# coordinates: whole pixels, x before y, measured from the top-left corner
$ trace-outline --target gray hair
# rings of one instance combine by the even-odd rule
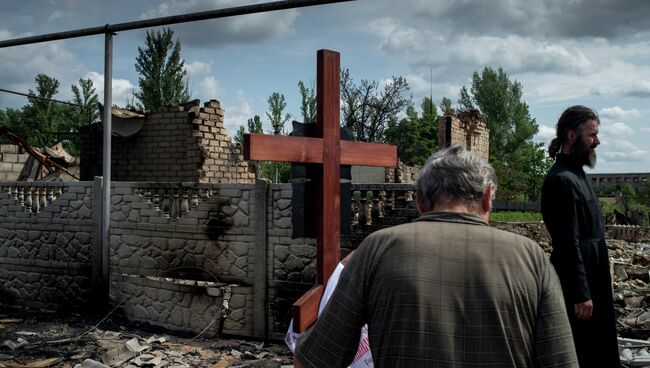
[[[425,163],[416,182],[416,190],[419,196],[421,203],[427,210],[431,210],[437,203],[455,203],[460,202],[471,206],[480,204],[483,194],[490,184],[497,184],[495,171],[490,164],[462,146],[456,143],[433,154]]]

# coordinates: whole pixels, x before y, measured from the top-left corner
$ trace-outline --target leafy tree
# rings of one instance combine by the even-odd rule
[[[444,114],[449,114],[453,113],[452,103],[450,99],[446,97],[443,97],[440,103],[441,112]]]
[[[311,88],[307,88],[301,80],[298,84],[299,88],[301,97],[301,112],[303,119],[303,123],[316,123],[316,103],[315,92],[313,86]]]
[[[236,135],[235,133],[234,141],[236,144],[243,145],[244,140],[244,136],[246,133],[246,131],[243,125],[240,125],[238,129]]]
[[[144,48],[138,47],[138,53],[135,66],[137,71],[140,75],[138,83],[140,89],[133,94],[137,100],[136,105],[140,110],[149,110],[163,107],[176,102],[180,103],[188,101],[190,96],[186,79],[187,74],[181,54],[181,45],[179,40],[173,41],[173,30],[169,28],[163,28],[162,32],[158,31],[152,32],[147,31],[145,44]]]
[[[249,133],[261,133],[263,132],[262,123],[260,117],[256,114],[253,118],[249,118],[247,122],[248,128]]]
[[[341,96],[342,102],[343,126],[350,128],[356,140],[363,141],[383,141],[385,137],[384,132],[389,122],[396,121],[398,115],[410,104],[410,97],[404,95],[410,90],[404,77],[393,77],[391,81],[385,84],[382,91],[377,81],[368,81],[364,79],[357,85],[351,78],[348,69],[342,69],[341,74]]]
[[[40,97],[51,99],[57,94],[60,84],[57,79],[43,74],[39,74],[35,77],[36,91],[29,89],[29,94],[35,97],[28,97],[28,104],[20,109],[10,109],[0,110],[0,122],[16,133],[26,138],[27,142],[34,147],[51,146],[59,142],[63,142],[65,149],[75,156],[79,151],[78,128],[98,118],[98,99],[92,81],[88,79],[79,79],[79,85],[70,86],[74,96],[72,103],[83,106],[83,108],[35,98]]]
[[[286,104],[284,95],[277,92],[273,92],[269,97],[267,101],[268,102],[269,110],[266,114],[271,123],[272,129],[272,134],[277,135],[284,134],[284,125],[291,117],[290,113],[284,114],[284,109],[286,108]]]
[[[438,125],[437,122],[438,118],[435,106],[429,97],[425,97],[421,105],[422,113],[421,117],[411,103],[406,109],[406,117],[400,120],[400,122],[393,121],[389,122],[385,132],[386,136],[386,142],[397,146],[399,160],[408,165],[422,165],[431,154],[436,150],[437,144]]]
[[[496,194],[501,199],[534,200],[539,199],[539,191],[543,178],[551,163],[545,156],[542,143],[534,143],[532,139],[538,130],[538,126],[534,118],[530,116],[528,106],[522,99],[523,88],[519,82],[510,80],[506,72],[501,68],[496,71],[486,66],[481,73],[474,72],[470,89],[464,86],[460,90],[458,103],[461,111],[477,109],[485,116],[490,132],[490,161],[493,165],[500,181],[499,189]]]
[[[89,79],[79,79],[79,86],[73,84],[71,87],[74,97],[72,102],[83,107],[82,109],[76,109],[72,111],[78,111],[75,122],[77,126],[79,126],[91,123],[95,121],[99,118],[99,112],[98,105],[99,103],[98,96],[94,87],[92,80],[88,78]]]
[[[54,102],[32,97],[28,97],[28,104],[21,109],[23,114],[22,123],[22,127],[16,130],[17,133],[26,137],[29,144],[37,147],[50,146],[55,144],[62,138],[52,133],[59,132],[66,115],[66,112],[70,107]],[[44,74],[38,74],[35,78],[36,88],[36,92],[30,89],[28,94],[48,99],[52,99],[58,92],[61,83],[57,79]]]
[[[24,114],[22,108],[19,109],[7,108],[0,111],[0,123],[18,134],[25,136],[27,131],[27,127],[24,121]]]
[[[248,133],[262,133],[263,131],[262,127],[262,123],[259,116],[255,115],[253,118],[249,118],[247,122],[248,129]],[[234,141],[238,144],[242,144],[245,133],[246,135],[246,130],[244,126],[240,126],[235,136]]]
[[[266,114],[270,121],[272,128],[271,132],[275,135],[280,135],[285,134],[284,128],[284,124],[291,118],[290,114],[284,114],[284,109],[286,108],[286,104],[284,95],[274,91],[269,97],[267,101],[269,110]],[[259,167],[259,175],[274,182],[289,182],[291,179],[291,167],[289,163],[283,162],[260,162]],[[249,131],[259,130],[261,133],[261,122],[259,117],[248,120]]]

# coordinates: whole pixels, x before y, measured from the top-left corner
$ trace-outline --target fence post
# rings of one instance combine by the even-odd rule
[[[267,334],[267,300],[268,286],[267,263],[267,209],[269,181],[262,179],[257,179],[255,186],[255,210],[254,261],[254,336],[258,338],[266,338]]]
[[[103,178],[95,175],[94,179],[91,198],[92,198],[92,256],[92,288],[94,296],[94,302],[101,306],[101,300],[107,300],[109,296],[103,295],[105,292],[103,285],[102,266],[102,239],[101,235],[102,225],[102,190]]]

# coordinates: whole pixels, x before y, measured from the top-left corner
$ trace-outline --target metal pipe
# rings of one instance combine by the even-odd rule
[[[95,27],[20,38],[8,40],[0,41],[0,48],[58,40],[87,36],[101,34],[115,33],[123,31],[197,21],[201,20],[221,18],[242,15],[304,7],[352,1],[356,0],[285,0],[280,1],[243,6],[199,12],[164,17],[145,20],[135,21]]]
[[[83,110],[84,106],[82,105],[73,103],[59,100],[42,97],[31,94],[28,94],[20,92],[10,90],[2,88],[0,88],[0,91],[13,94],[20,95],[32,98],[53,102],[65,104],[73,106],[81,107]]]
[[[112,122],[112,73],[113,33],[105,33],[104,87],[103,136],[103,177],[102,184],[101,249],[102,268],[101,275],[101,296],[108,303],[110,281],[109,237],[110,223],[110,204],[111,176],[111,144]]]

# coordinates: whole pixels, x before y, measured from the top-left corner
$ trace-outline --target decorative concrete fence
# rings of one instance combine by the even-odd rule
[[[315,240],[303,238],[292,239],[291,202],[291,184],[268,184],[265,180],[251,184],[113,182],[111,199],[110,258],[110,300],[113,305],[119,305],[128,318],[170,329],[215,335],[223,333],[246,336],[282,338],[290,318],[290,305],[315,283]],[[101,271],[101,251],[99,242],[101,178],[92,182],[48,183],[0,182],[0,303],[55,309],[83,309],[102,299],[97,293]],[[352,221],[350,234],[341,238],[342,256],[356,247],[369,233],[385,227],[411,221],[418,217],[414,199],[414,187],[410,184],[352,184]],[[534,238],[548,245],[548,236],[542,222],[521,224],[494,224],[501,228]],[[647,229],[608,228],[609,236],[647,238]]]
[[[291,185],[270,185],[263,180],[253,184],[216,184],[113,182],[111,201],[110,256],[111,271],[110,296],[113,304],[119,304],[128,318],[176,330],[200,332],[210,324],[207,335],[220,333],[262,337],[281,337],[289,319],[289,305],[315,282],[314,241],[310,239],[291,239]],[[84,309],[98,299],[96,293],[101,266],[101,251],[99,242],[101,179],[94,182],[59,183],[0,182],[0,303],[55,309]]]

